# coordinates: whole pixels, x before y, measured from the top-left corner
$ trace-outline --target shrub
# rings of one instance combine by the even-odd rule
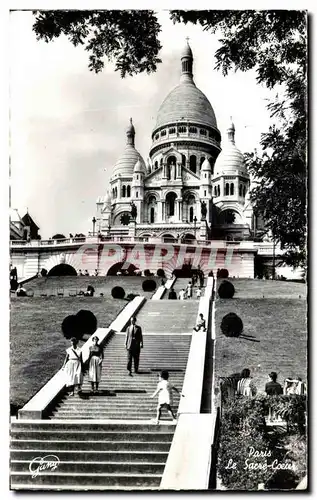
[[[143,291],[148,292],[153,292],[156,288],[156,282],[153,280],[146,280],[142,283],[142,287]]]
[[[159,268],[157,271],[157,273],[156,273],[158,277],[165,278],[165,271],[163,269]]]
[[[235,292],[235,288],[233,284],[230,282],[225,280],[225,281],[222,282],[218,288],[218,294],[220,298],[225,299],[230,298],[228,299],[233,298]]]
[[[212,270],[208,273],[208,277],[213,277],[214,275]]]
[[[75,315],[70,315],[64,318],[61,327],[64,337],[68,339],[75,337],[80,341],[84,335],[92,335],[96,331],[97,327],[97,319],[94,314],[90,311],[86,310],[81,310]]]
[[[227,278],[229,277],[229,273],[227,269],[221,268],[223,269],[218,269],[217,272],[217,278]]]
[[[69,338],[75,337],[79,340],[81,337],[79,330],[78,321],[78,317],[75,315],[70,315],[66,317],[65,317],[62,323],[61,327],[63,334],[66,339],[71,339]]]
[[[81,337],[84,335],[92,335],[97,329],[97,319],[96,317],[91,311],[87,310],[81,310],[76,314],[79,331]]]
[[[242,333],[243,329],[243,323],[240,317],[235,313],[229,313],[223,317],[221,323],[221,330],[224,335],[228,337],[237,337]]]
[[[124,299],[125,295],[125,292],[123,288],[118,286],[116,286],[111,290],[111,294],[114,299]]]
[[[145,269],[143,273],[145,277],[148,277],[152,275],[152,274],[149,269]]]
[[[42,268],[40,272],[40,273],[42,277],[46,277],[48,273],[46,269],[44,268]]]

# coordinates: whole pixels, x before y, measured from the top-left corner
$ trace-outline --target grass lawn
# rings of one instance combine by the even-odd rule
[[[68,297],[70,292],[77,290],[77,294],[81,290],[86,291],[88,285],[92,285],[95,290],[95,297],[99,297],[102,292],[105,298],[111,298],[111,291],[113,287],[118,286],[122,287],[125,290],[126,296],[130,293],[139,294],[149,298],[153,295],[154,292],[144,292],[142,288],[142,283],[146,280],[150,279],[155,281],[158,287],[161,282],[161,278],[155,277],[150,277],[122,276],[118,277],[114,276],[105,277],[85,276],[58,276],[60,277],[37,278],[25,284],[26,290],[32,290],[34,293],[34,297],[40,297],[42,293],[53,294],[57,295],[58,289],[62,289],[65,297]]]
[[[259,391],[264,391],[264,387],[267,380],[267,374],[271,371],[276,371],[278,375],[278,381],[283,384],[285,378],[299,376],[307,380],[307,342],[306,301],[302,299],[273,298],[257,299],[248,298],[217,299],[215,316],[216,320],[215,376],[216,388],[219,383],[219,376],[228,376],[245,368],[249,368]],[[235,312],[242,319],[244,326],[244,335],[254,336],[247,339],[242,337],[238,338],[228,338],[223,335],[220,329],[221,320],[228,312]]]
[[[65,355],[65,349],[69,346],[69,342],[63,336],[61,330],[61,324],[66,315],[75,314],[82,309],[87,309],[93,312],[97,319],[99,327],[108,327],[123,307],[128,303],[124,300],[118,300],[95,297],[72,297],[18,298],[14,297],[11,301],[10,348],[10,398],[12,403],[19,405],[25,404],[56,372],[62,365]]]
[[[290,298],[299,299],[306,298],[306,294],[307,288],[305,283],[301,283],[272,280],[266,280],[234,278],[228,278],[227,280],[233,282],[235,289],[235,298],[250,298],[254,299],[259,298],[270,298]],[[218,279],[217,287],[224,280]]]

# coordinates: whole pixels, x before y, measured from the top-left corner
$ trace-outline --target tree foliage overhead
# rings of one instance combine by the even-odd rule
[[[160,26],[154,13],[148,10],[106,10],[102,11],[66,10],[57,10],[53,11],[34,11],[35,19],[33,29],[38,39],[49,42],[64,34],[74,46],[82,45],[89,54],[89,69],[97,73],[103,70],[105,64],[104,60],[105,56],[111,61],[115,61],[115,69],[120,72],[121,77],[144,72],[148,73],[156,71],[157,65],[161,61],[158,57],[158,53],[161,47],[158,37]]]
[[[306,187],[307,101],[306,73],[307,53],[307,17],[305,11],[172,11],[171,18],[176,22],[200,24],[204,30],[219,34],[221,46],[215,53],[216,68],[227,75],[230,70],[241,71],[256,70],[257,82],[278,91],[275,99],[268,105],[272,118],[278,121],[261,138],[262,151],[246,154],[247,164],[256,184],[251,193],[251,199],[254,204],[257,214],[263,216],[266,227],[286,251],[286,258],[288,262],[295,265],[304,261],[306,240]]]

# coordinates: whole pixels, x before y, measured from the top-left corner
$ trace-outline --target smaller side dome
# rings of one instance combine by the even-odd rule
[[[106,204],[111,203],[111,196],[109,191],[107,190],[106,194],[104,198],[104,203]]]
[[[144,164],[143,165],[141,161],[139,160],[141,159],[138,159],[134,167],[134,173],[143,173],[144,175],[145,171]]]
[[[203,163],[201,168],[201,172],[207,172],[205,171],[210,172],[212,171],[212,169],[211,165],[208,159],[206,158]]]

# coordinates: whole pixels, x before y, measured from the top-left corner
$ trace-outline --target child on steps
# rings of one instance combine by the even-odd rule
[[[173,412],[172,407],[173,403],[172,392],[173,390],[180,393],[176,387],[172,386],[170,382],[168,381],[169,377],[168,371],[164,370],[159,374],[159,380],[156,391],[149,397],[153,398],[158,394],[158,400],[157,413],[156,417],[155,424],[159,424],[161,413],[163,408],[166,408],[172,417],[174,422],[176,422],[176,418]]]

